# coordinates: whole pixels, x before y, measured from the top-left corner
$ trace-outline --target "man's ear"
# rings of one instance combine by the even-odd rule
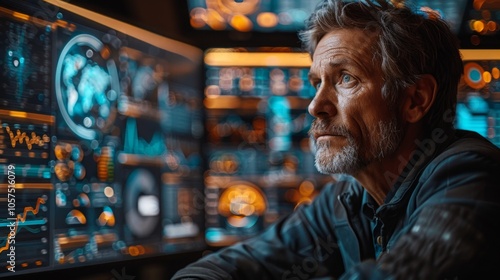
[[[434,102],[437,90],[437,84],[435,78],[429,74],[424,74],[416,83],[416,84],[406,89],[406,94],[405,99],[402,105],[402,109],[403,115],[406,121],[410,123],[415,123],[419,121],[424,117],[431,107]]]

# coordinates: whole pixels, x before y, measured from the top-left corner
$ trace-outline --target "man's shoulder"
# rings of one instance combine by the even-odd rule
[[[454,154],[465,152],[472,153],[476,153],[486,157],[491,158],[496,161],[500,161],[500,148],[494,144],[488,139],[482,136],[476,132],[467,130],[456,130],[454,139],[446,148],[442,150],[440,154],[436,157],[445,158]]]
[[[500,148],[495,145],[488,139],[473,131],[461,130],[456,130],[448,140],[437,147],[436,151],[415,174],[419,174],[420,180],[425,177],[424,181],[433,176],[450,176],[451,173],[455,176],[466,171],[470,173],[480,172],[489,176],[497,176],[496,172],[500,167]]]

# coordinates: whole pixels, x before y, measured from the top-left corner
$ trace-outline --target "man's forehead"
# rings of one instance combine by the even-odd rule
[[[360,29],[353,32],[349,30],[341,30],[339,31],[334,31],[330,32],[323,37],[319,43],[313,55],[313,64],[323,67],[327,65],[347,63],[351,62],[367,64],[373,64],[374,46],[375,42],[373,36],[367,37]]]
[[[345,51],[351,51],[362,54],[373,53],[373,48],[375,43],[376,35],[372,34],[356,28],[357,29],[339,29],[333,30],[323,36],[316,47],[315,51],[313,56],[321,55],[326,52],[338,50],[345,49]]]

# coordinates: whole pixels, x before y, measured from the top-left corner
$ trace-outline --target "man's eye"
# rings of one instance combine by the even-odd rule
[[[343,74],[341,78],[342,78],[342,83],[347,83],[351,82],[352,78],[352,76],[348,74]]]

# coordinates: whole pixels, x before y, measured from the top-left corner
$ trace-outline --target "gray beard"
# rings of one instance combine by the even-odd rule
[[[344,147],[337,153],[332,153],[328,144],[317,144],[315,151],[315,166],[317,170],[321,173],[326,174],[335,174],[340,173],[353,174],[363,166],[358,155],[359,151],[358,147],[351,142],[353,138],[349,137],[348,140],[348,145]]]
[[[369,148],[369,153],[362,153],[360,146],[356,143],[351,135],[347,135],[347,145],[338,152],[334,153],[330,148],[327,142],[318,144],[312,139],[311,140],[315,154],[315,166],[320,173],[327,174],[339,174],[341,173],[354,175],[370,163],[375,161],[379,161],[389,154],[393,153],[397,148],[400,143],[402,136],[399,130],[397,121],[394,119],[389,122],[379,122],[377,139]],[[364,154],[368,154],[370,156],[360,156]]]

